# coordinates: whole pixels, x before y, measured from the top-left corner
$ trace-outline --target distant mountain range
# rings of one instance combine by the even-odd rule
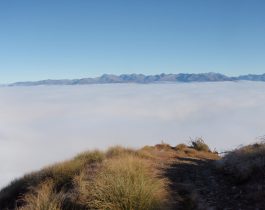
[[[232,81],[238,81],[242,80],[255,81],[265,81],[265,74],[259,75],[253,75],[251,74],[247,75],[243,75],[235,77],[231,77],[218,73],[210,73],[188,74],[184,73],[176,74],[164,74],[164,73],[156,75],[131,74],[114,75],[110,74],[105,74],[99,77],[91,78],[72,79],[52,80],[51,79],[38,81],[20,82],[12,83],[7,86],[26,86],[47,85],[73,85],[96,84],[119,83],[135,83],[146,84],[151,83],[174,82],[209,82]]]

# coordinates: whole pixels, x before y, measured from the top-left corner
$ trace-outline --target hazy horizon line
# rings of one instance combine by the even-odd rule
[[[4,85],[2,86],[8,85],[6,86],[11,85],[19,83],[35,82],[48,81],[61,81],[65,80],[68,81],[84,79],[96,79],[101,78],[105,76],[114,76],[119,77],[125,75],[131,76],[133,75],[149,77],[147,76],[153,76],[172,75],[205,75],[212,74],[221,75],[227,77],[227,78],[236,79],[243,76],[251,76],[249,75],[256,76],[261,76],[265,74],[265,73],[255,74],[254,72],[252,75],[252,73],[233,75],[228,75],[224,73],[216,72],[210,71],[212,72],[189,73],[182,72],[178,73],[163,73],[165,72],[151,74],[139,73],[123,73],[119,74],[111,73],[105,73],[93,76],[87,76],[71,78],[45,78],[41,79],[23,80],[19,80],[10,82],[0,83],[0,85]]]

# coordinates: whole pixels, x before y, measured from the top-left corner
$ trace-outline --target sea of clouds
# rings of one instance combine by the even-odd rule
[[[265,83],[259,82],[217,82],[209,83],[150,84],[146,85],[134,84],[110,84],[75,86],[46,86],[24,87],[0,87],[0,187],[4,186],[13,179],[33,170],[36,170],[51,163],[69,158],[84,150],[99,148],[103,149],[115,145],[123,145],[137,148],[146,145],[153,145],[163,141],[175,146],[179,143],[188,143],[190,138],[203,137],[212,149],[216,148],[218,152],[256,141],[256,138],[265,135]]]

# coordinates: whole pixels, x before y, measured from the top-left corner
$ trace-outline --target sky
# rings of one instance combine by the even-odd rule
[[[163,141],[174,146],[180,143],[190,143],[190,138],[203,137],[210,148],[219,151],[234,149],[242,144],[244,145],[256,142],[258,137],[264,136],[265,108],[264,82],[222,82],[218,83],[205,83],[151,84],[147,85],[133,84],[113,84],[81,86],[46,86],[24,87],[0,87],[0,175],[0,188],[15,178],[53,163],[71,158],[81,152],[90,149],[105,149],[110,146],[119,145],[137,148],[147,145],[155,145]]]
[[[131,1],[127,0],[99,0],[95,1],[85,0],[48,0],[44,1],[26,0],[0,1],[0,83],[5,83],[29,80],[91,77],[98,76],[104,73],[112,74],[133,73],[155,74],[162,73],[179,73],[218,72],[230,75],[235,75],[251,73],[260,74],[265,72],[265,1],[261,0],[138,0]]]

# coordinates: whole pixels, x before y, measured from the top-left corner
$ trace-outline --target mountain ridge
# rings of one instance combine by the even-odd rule
[[[180,82],[184,83],[195,82],[210,82],[233,81],[239,81],[243,80],[250,81],[261,81],[265,82],[265,73],[259,75],[251,74],[243,75],[232,77],[224,75],[219,73],[210,72],[208,73],[190,73],[168,74],[163,73],[154,75],[134,74],[123,74],[119,75],[111,74],[103,74],[102,76],[91,78],[69,79],[49,79],[36,81],[32,81],[16,82],[7,85],[10,86],[26,86],[49,85],[79,85],[98,84],[121,83],[132,83],[147,84],[151,83],[172,82]]]

